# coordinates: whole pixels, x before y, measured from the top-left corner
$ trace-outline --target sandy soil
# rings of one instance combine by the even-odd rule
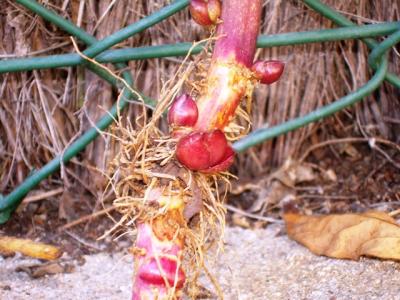
[[[238,228],[228,228],[226,235],[226,249],[216,264],[210,267],[219,280],[225,295],[225,299],[336,299],[386,299],[400,299],[400,264],[395,262],[364,259],[358,262],[330,259],[313,255],[307,250],[284,236],[277,236],[279,227],[273,227],[263,230],[246,230]],[[31,262],[20,257],[0,259],[0,300],[45,299],[82,299],[86,300],[97,299],[129,299],[132,273],[132,260],[129,255],[117,254],[111,256],[105,253],[85,257],[86,263],[69,274],[61,274],[38,279],[31,279],[26,273],[14,271],[16,267]]]

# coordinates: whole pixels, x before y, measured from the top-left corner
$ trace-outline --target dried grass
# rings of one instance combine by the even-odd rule
[[[368,51],[365,45],[359,41],[346,41],[307,45],[291,46],[257,51],[257,56],[262,57],[278,58],[286,62],[286,69],[280,81],[275,85],[256,89],[254,107],[258,107],[251,116],[255,129],[266,124],[272,126],[312,111],[316,108],[329,103],[355,90],[366,82],[372,75],[367,63]],[[242,156],[238,165],[239,176],[244,175],[250,170],[254,176],[271,168],[282,164],[288,157],[297,158],[301,156],[301,152],[310,144],[317,143],[332,137],[342,137],[355,135],[370,136],[377,136],[399,142],[400,126],[390,121],[400,119],[400,92],[388,84],[384,84],[379,90],[360,104],[326,120],[295,131],[268,142]],[[298,1],[265,1],[263,33],[274,33],[310,30],[335,27],[331,22],[308,9]],[[331,0],[323,2],[343,13],[357,23],[372,23],[400,19],[400,7],[398,2],[394,1],[385,2],[364,0],[360,1],[336,1]],[[400,67],[399,55],[392,51],[390,58],[392,70],[397,74]]]
[[[35,169],[39,168],[55,156],[61,153],[66,146],[95,122],[118,98],[117,91],[85,69],[78,67],[0,75],[0,192],[8,193]],[[286,70],[280,82],[268,87],[259,87],[255,93],[252,117],[254,128],[258,128],[267,123],[271,126],[306,113],[354,90],[368,80],[370,73],[367,64],[367,49],[360,41],[341,42],[278,48],[257,51],[257,57],[280,59],[286,61]],[[360,104],[327,120],[290,133],[251,150],[237,160],[236,170],[239,176],[256,176],[282,164],[289,157],[300,157],[302,150],[312,144],[336,137],[341,138],[348,136],[378,136],[398,143],[400,125],[397,121],[400,116],[399,92],[386,83],[380,90]],[[3,0],[0,15],[0,57],[39,55],[73,52],[73,46],[68,36],[54,26],[25,10],[10,0]],[[55,0],[46,3],[50,8],[67,17],[98,38],[102,38],[117,30],[164,6],[168,1],[89,0]],[[88,192],[98,199],[108,181],[98,170],[105,171],[117,148],[110,134],[105,135],[87,148],[85,152],[43,183],[42,190],[63,186],[67,189]],[[274,33],[335,27],[330,22],[308,9],[299,1],[269,0],[265,2],[263,33]],[[173,17],[130,39],[118,46],[153,45],[198,40],[208,34],[190,20],[187,9]],[[169,58],[129,62],[137,88],[155,99],[160,99],[164,83],[174,75],[182,62],[183,58]],[[395,1],[385,2],[368,0],[356,1],[336,1],[330,0],[325,2],[359,23],[398,20],[400,15],[399,4]],[[133,131],[136,120],[142,112],[141,108],[131,105],[123,114],[124,120],[131,120]],[[390,58],[392,71],[399,71],[398,54],[392,53]],[[165,123],[159,122],[161,130],[165,130]]]

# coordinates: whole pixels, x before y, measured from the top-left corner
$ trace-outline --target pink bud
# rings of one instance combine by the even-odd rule
[[[272,60],[270,61],[256,61],[251,68],[251,69],[255,76],[261,83],[266,84],[271,84],[277,81],[281,76],[283,72],[284,68],[284,63],[280,61]]]
[[[209,26],[217,23],[219,17],[221,13],[221,4],[219,0],[191,0],[189,9],[191,14],[194,21],[200,25],[205,26]]]
[[[224,171],[232,164],[234,152],[228,143],[223,132],[219,130],[215,130],[211,132],[193,132],[187,135],[180,140],[177,145],[176,156],[177,158],[183,165],[192,170],[203,171],[208,173]]]
[[[196,104],[194,100],[187,94],[183,94],[182,96],[176,97],[169,110],[168,115],[168,121],[170,125],[175,126],[180,126],[191,127],[195,125],[197,121],[198,117],[198,109]]]

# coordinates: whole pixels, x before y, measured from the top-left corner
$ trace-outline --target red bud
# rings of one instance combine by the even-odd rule
[[[193,170],[199,170],[208,168],[210,164],[209,152],[207,146],[204,142],[204,133],[194,132],[180,139],[177,145],[176,155],[178,160],[184,165]]]
[[[220,172],[225,171],[233,164],[234,158],[234,152],[232,148],[228,145],[228,148],[227,148],[223,158],[219,163],[211,167],[204,170],[202,170],[202,172],[207,173],[216,173]]]
[[[194,126],[196,124],[198,117],[198,109],[196,104],[194,100],[188,94],[183,94],[175,99],[172,105],[169,110],[168,115],[168,121],[170,125],[190,127]]]
[[[208,150],[210,154],[210,158],[209,167],[218,164],[224,157],[225,152],[228,145],[226,138],[224,134],[221,130],[216,130],[212,132],[204,135],[204,142],[207,146],[207,150]]]
[[[232,164],[234,152],[228,143],[223,132],[219,130],[215,130],[209,133],[203,132],[194,132],[182,138],[177,145],[176,156],[179,161],[188,168],[192,170],[202,171],[210,173],[224,171]]]
[[[205,26],[209,26],[217,23],[219,17],[221,13],[221,4],[219,0],[191,0],[189,9],[191,14],[194,21],[200,25]]]
[[[251,68],[251,69],[255,76],[261,83],[266,84],[271,84],[277,81],[281,76],[283,72],[284,68],[284,63],[280,61],[270,60],[272,61],[256,61]]]

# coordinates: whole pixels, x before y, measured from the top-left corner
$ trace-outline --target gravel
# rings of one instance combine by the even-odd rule
[[[226,299],[313,299],[317,300],[352,299],[400,299],[400,266],[397,262],[363,259],[357,262],[353,261],[338,260],[315,256],[306,249],[281,234],[279,227],[270,227],[266,229],[248,230],[237,228],[228,228],[226,234],[226,249],[210,268],[219,281]],[[130,255],[102,253],[85,257],[86,263],[77,267],[73,273],[53,275],[38,279],[31,279],[25,272],[15,272],[16,267],[33,262],[20,256],[4,259],[0,258],[0,300],[47,299],[80,299],[84,300],[99,299],[130,299],[130,294],[132,275],[132,259]],[[209,283],[204,284],[211,290]]]

